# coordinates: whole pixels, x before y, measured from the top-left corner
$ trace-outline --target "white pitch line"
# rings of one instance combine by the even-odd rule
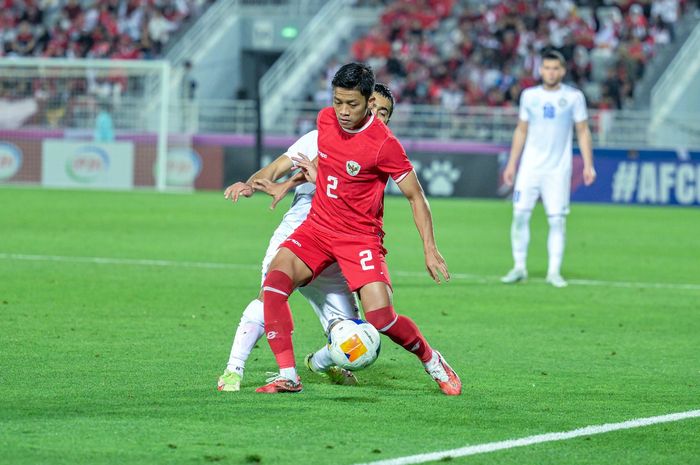
[[[260,265],[235,264],[231,263],[199,262],[163,260],[139,259],[126,259],[102,257],[55,256],[51,255],[36,255],[20,254],[0,253],[0,259],[7,260],[42,261],[70,263],[82,263],[116,265],[146,266],[169,267],[202,268],[207,269],[227,269],[260,270]]]
[[[642,282],[633,282],[613,281],[599,280],[569,279],[567,283],[580,286],[598,286],[607,287],[630,288],[663,289],[686,290],[693,290],[700,291],[700,284],[684,283],[664,283]],[[462,279],[487,284],[500,284],[500,277],[459,273],[450,273],[451,278],[456,279]],[[390,273],[397,276],[414,277],[425,277],[427,272],[395,271]],[[546,279],[540,278],[533,278],[531,277],[527,279],[533,282],[544,283]]]
[[[216,269],[259,270],[261,265],[212,262],[199,262],[167,260],[94,257],[40,255],[5,253],[0,253],[0,260],[46,261],[53,262],[102,264],[113,265],[144,266],[172,267]],[[684,290],[700,291],[700,284],[686,283],[625,282],[621,281],[570,279],[569,283],[578,286],[588,286],[630,288],[661,289]],[[499,284],[499,277],[460,273],[451,273],[451,279],[471,281],[484,284]],[[398,270],[391,273],[397,276],[412,277],[426,277],[428,272],[404,271]],[[530,281],[542,283],[546,280],[538,278],[529,278]]]
[[[554,432],[521,438],[481,444],[454,449],[370,462],[357,465],[402,465],[426,463],[445,459],[462,457],[543,443],[570,439],[578,437],[595,435],[615,431],[643,427],[656,424],[665,423],[700,417],[700,409],[683,412],[651,417],[634,419],[623,422],[589,426],[565,432]]]

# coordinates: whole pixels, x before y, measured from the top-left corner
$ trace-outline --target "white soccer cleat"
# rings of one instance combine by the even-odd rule
[[[547,275],[546,282],[557,288],[563,288],[568,286],[568,282],[559,274],[549,274],[551,275]]]
[[[518,282],[527,280],[528,275],[526,269],[516,268],[512,268],[506,275],[501,278],[501,282],[505,284],[513,284]]]

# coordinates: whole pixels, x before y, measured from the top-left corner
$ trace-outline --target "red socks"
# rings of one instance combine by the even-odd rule
[[[387,335],[391,340],[400,345],[405,349],[415,354],[424,363],[428,362],[432,356],[432,349],[414,322],[409,318],[405,316],[396,314],[392,306],[388,306],[365,313],[367,321],[371,324],[379,331]]]
[[[295,361],[292,340],[292,335],[294,327],[290,308],[287,300],[293,289],[292,279],[286,274],[276,269],[267,274],[263,284],[265,331],[268,342],[275,357],[280,369],[295,367]]]

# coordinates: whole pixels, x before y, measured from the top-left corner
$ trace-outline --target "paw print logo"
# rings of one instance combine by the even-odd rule
[[[455,168],[450,161],[441,162],[435,159],[427,168],[422,171],[422,175],[427,183],[427,190],[430,195],[437,196],[451,196],[454,191],[454,185],[461,175],[461,171]]]

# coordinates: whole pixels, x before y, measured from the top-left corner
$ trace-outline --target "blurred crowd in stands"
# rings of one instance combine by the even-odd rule
[[[635,84],[641,77],[648,62],[661,46],[674,40],[676,24],[681,14],[689,8],[686,0],[487,0],[479,2],[466,0],[396,0],[387,4],[377,25],[351,45],[351,59],[370,63],[376,71],[378,80],[389,84],[399,101],[405,103],[440,105],[451,112],[466,104],[500,107],[517,106],[521,89],[537,84],[541,50],[551,48],[561,51],[567,59],[568,69],[567,81],[584,91],[592,108],[623,108],[633,95]],[[321,85],[327,86],[327,81],[320,84],[314,100],[322,99]],[[336,62],[324,74],[332,74]]]
[[[25,56],[47,57],[137,59],[149,59],[160,55],[164,46],[178,29],[189,20],[199,15],[211,0],[0,0],[0,57]]]
[[[19,57],[129,59],[135,60],[157,58],[162,54],[168,41],[200,15],[215,0],[0,0],[0,59]],[[92,120],[101,108],[118,105],[126,91],[143,92],[143,78],[127,78],[126,71],[115,69],[103,72],[76,70],[71,75],[54,73],[51,78],[23,77],[17,69],[10,69],[5,79],[0,79],[0,128],[18,127],[28,122],[55,127],[63,125],[78,126],[80,121]]]
[[[616,109],[627,107],[648,63],[663,46],[674,41],[679,18],[686,13],[698,11],[699,0],[346,0],[357,7],[375,7],[380,12],[376,25],[349,45],[347,54],[332,60],[315,83],[310,84],[308,98],[320,107],[330,103],[329,83],[342,61],[354,60],[368,62],[375,70],[378,81],[388,83],[403,108],[412,105],[433,105],[442,107],[448,114],[473,106],[517,107],[521,90],[537,83],[541,52],[549,47],[561,51],[567,59],[568,71],[566,81],[583,90],[591,108]],[[21,56],[81,58],[148,59],[160,56],[173,36],[183,32],[214,0],[0,0],[0,59]],[[91,115],[102,102],[117,105],[127,85],[126,76],[113,72],[107,75],[62,80],[0,79],[0,102],[29,98],[45,106],[42,113],[50,126],[63,124],[83,108]],[[196,84],[191,78],[191,64],[185,63],[182,96],[193,101]],[[128,88],[138,88],[140,81],[130,78]],[[301,125],[312,125],[313,121],[303,119]]]

